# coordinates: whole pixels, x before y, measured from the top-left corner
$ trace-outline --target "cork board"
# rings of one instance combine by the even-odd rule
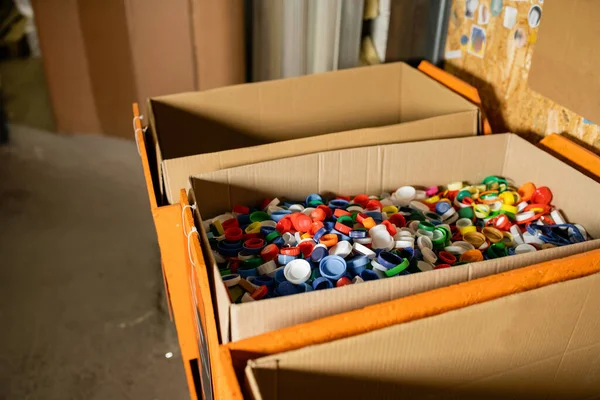
[[[514,132],[533,140],[552,133],[567,134],[572,138],[594,147],[600,150],[600,128],[592,122],[542,96],[529,88],[528,81],[532,57],[537,39],[539,24],[543,24],[543,0],[453,0],[448,29],[448,36],[446,44],[446,70],[476,87],[479,91],[482,98],[484,109],[494,132]]]

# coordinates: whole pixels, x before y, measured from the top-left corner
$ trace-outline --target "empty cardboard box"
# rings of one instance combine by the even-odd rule
[[[558,283],[433,316],[326,343],[277,354],[249,361],[245,371],[248,392],[256,400],[313,398],[322,399],[337,397],[348,399],[372,398],[383,399],[407,398],[464,399],[573,399],[596,398],[600,392],[600,320],[596,314],[600,303],[600,274],[595,274]]]
[[[380,127],[428,119],[429,124],[405,131],[406,137],[389,138],[387,142],[473,135],[479,131],[480,115],[477,107],[421,72],[403,63],[383,65],[345,70],[287,79],[233,86],[201,92],[191,92],[149,99],[148,120],[154,143],[155,162],[151,162],[154,170],[157,195],[171,203],[177,202],[179,190],[186,187],[189,176],[206,171],[301,154],[382,143],[369,141],[370,132],[360,131],[364,128]],[[269,146],[260,152],[260,158],[249,156],[241,160],[224,157],[217,152],[339,132],[354,131],[346,136],[334,136],[292,147],[280,147],[276,155]],[[207,165],[207,159],[199,155],[215,153]]]
[[[600,236],[600,215],[591,212],[600,193],[599,184],[545,152],[513,134],[451,139],[356,148],[311,154],[205,173],[191,178],[190,183],[196,201],[198,218],[210,218],[232,209],[234,204],[256,204],[266,197],[284,197],[290,199],[304,199],[309,193],[328,192],[345,195],[390,191],[404,185],[440,185],[455,181],[479,182],[488,175],[506,176],[519,184],[529,181],[550,187],[554,194],[553,203],[561,209],[568,220],[583,224],[592,237]],[[583,252],[600,247],[600,239],[542,251],[464,265],[445,269],[314,292],[239,304],[231,303],[209,247],[206,235],[202,232],[203,252],[212,282],[222,343],[234,341],[370,305],[512,269]]]

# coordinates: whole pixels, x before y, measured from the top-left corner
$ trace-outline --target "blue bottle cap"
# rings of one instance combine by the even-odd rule
[[[291,295],[299,293],[297,286],[287,281],[284,281],[279,284],[277,288],[277,293],[278,291],[279,295],[284,296]]]
[[[349,236],[352,238],[366,238],[367,236],[367,231],[363,230],[352,230],[351,232],[350,230]]]
[[[240,227],[249,225],[251,223],[250,216],[249,214],[240,214],[236,217],[240,226]]]
[[[360,277],[365,281],[379,280],[379,276],[372,270],[366,269],[361,272]]]
[[[442,202],[438,202],[435,207],[436,212],[440,215],[442,215],[446,213],[453,206],[449,203],[444,201]]]
[[[333,283],[329,280],[328,279],[323,277],[318,277],[320,278],[315,279],[312,284],[314,290],[319,290],[333,288]]]
[[[375,222],[379,224],[383,222],[383,218],[381,213],[379,212],[372,211],[370,212],[366,212],[364,213],[375,220]]]
[[[346,262],[347,264],[347,269],[350,275],[353,277],[360,274],[366,267],[370,261],[367,256],[357,256],[352,258]]]
[[[345,209],[349,204],[349,202],[345,200],[341,199],[334,199],[330,201],[329,200],[328,206],[333,209]]]
[[[313,250],[310,256],[310,261],[315,262],[319,262],[325,257],[328,255],[328,251],[326,247],[321,245],[317,245]]]
[[[235,257],[238,253],[238,252],[242,250],[242,245],[241,241],[230,243],[232,242],[226,243],[228,242],[224,240],[219,242],[218,242],[216,247],[217,247],[218,252],[224,256],[231,257]]]
[[[274,279],[270,277],[265,275],[266,276],[259,276],[255,277],[252,283],[258,286],[266,285],[269,288],[274,287],[275,283]]]
[[[335,229],[332,229],[331,232],[332,234],[336,234],[338,237],[338,241],[351,241],[352,238]]]
[[[320,229],[316,231],[313,237],[313,240],[318,243],[321,237],[327,233],[327,230],[324,228],[320,228]]]
[[[290,214],[292,214],[292,212],[288,210],[279,210],[272,212],[270,215],[271,219],[275,221],[276,222],[278,222],[286,216]]]
[[[284,266],[286,265],[293,260],[297,258],[296,257],[288,255],[280,254],[278,256],[278,263],[280,266]]]
[[[274,231],[275,231],[275,228],[270,226],[262,226],[260,229],[260,233],[265,236]]]
[[[296,285],[296,289],[297,288],[299,293],[303,293],[311,291],[313,291],[313,287],[307,283],[306,282],[298,285]]]
[[[346,272],[347,266],[345,261],[342,257],[336,256],[326,256],[320,261],[319,265],[319,269],[322,276],[323,277],[336,281],[340,279]]]
[[[324,223],[324,227],[328,232],[334,229],[335,223],[336,222],[329,221],[325,221]]]
[[[283,236],[279,236],[271,242],[279,247],[283,246],[285,242],[284,241],[282,237]]]
[[[398,250],[398,255],[402,258],[406,258],[410,260],[414,258],[415,251],[414,248],[410,247],[406,247],[408,248],[403,248]]]
[[[280,284],[287,281],[284,274],[284,268],[281,268],[277,270],[276,269],[274,279],[277,284]]]
[[[258,274],[257,269],[255,268],[252,268],[248,269],[238,269],[238,273],[242,278],[246,278],[252,276],[257,276]]]
[[[319,202],[323,203],[323,201],[322,197],[318,194],[311,194],[307,196],[305,201],[307,205],[308,204],[314,202]]]

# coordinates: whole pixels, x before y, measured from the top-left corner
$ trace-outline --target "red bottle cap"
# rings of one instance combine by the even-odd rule
[[[277,257],[279,253],[279,249],[277,245],[273,244],[269,244],[263,248],[260,254],[261,258],[266,262],[274,259],[277,258]]]
[[[367,204],[365,208],[368,209],[373,210],[377,209],[381,210],[383,207],[380,201],[379,200],[371,199]]]
[[[285,246],[280,249],[280,253],[284,255],[297,256],[300,254],[300,248],[296,246],[290,247],[285,247]]]
[[[337,218],[341,217],[342,216],[348,216],[352,215],[347,211],[342,209],[336,209],[333,215]]]
[[[401,214],[400,213],[396,213],[389,217],[388,220],[398,228],[401,228],[406,226],[406,221],[405,217]]]
[[[388,220],[386,220],[381,223],[384,225],[385,225],[387,232],[392,236],[396,235],[397,231],[397,230],[393,224]]]
[[[325,212],[326,216],[326,218],[331,218],[333,214],[333,211],[328,206],[324,205],[320,205],[316,207],[320,209],[321,209]]]
[[[235,205],[233,208],[233,212],[240,214],[249,214],[250,210],[248,207],[240,205]]]
[[[350,227],[339,222],[336,222],[334,226],[334,229],[346,235],[350,235],[349,234],[352,229],[352,227]]]
[[[307,240],[307,241],[300,242],[298,245],[299,248],[301,253],[303,254],[304,258],[308,258],[312,253],[316,244],[315,243],[315,242],[311,240]]]
[[[309,232],[309,233],[314,236],[315,233],[320,229],[324,227],[324,226],[323,222],[319,221],[315,221],[311,223],[311,228]]]
[[[345,276],[341,278],[336,282],[336,287],[340,287],[352,284],[352,281],[347,277]]]
[[[226,240],[231,241],[238,241],[242,239],[243,233],[240,227],[231,227],[225,230],[225,236]]]
[[[538,187],[534,192],[531,201],[533,203],[535,203],[547,205],[552,201],[553,195],[549,188],[547,187]]]
[[[310,217],[302,213],[295,213],[291,215],[292,224],[293,224],[295,230],[299,232],[306,232],[310,231],[312,221]]]
[[[313,220],[314,221],[323,221],[326,219],[326,215],[325,211],[321,208],[315,208],[312,212],[311,210],[310,216]]]
[[[292,221],[287,217],[283,218],[277,222],[276,226],[276,230],[282,234],[286,232],[289,232],[292,228]]]
[[[268,289],[266,285],[263,285],[261,286],[252,292],[251,296],[254,300],[258,300],[263,298],[264,297],[265,297],[268,292]]]
[[[354,203],[359,205],[364,208],[366,207],[370,199],[369,199],[368,195],[364,194],[362,194],[354,197],[353,202]]]

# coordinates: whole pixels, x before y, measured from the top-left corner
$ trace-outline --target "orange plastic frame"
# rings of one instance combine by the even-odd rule
[[[451,74],[439,68],[427,61],[423,61],[419,64],[418,69],[433,79],[443,84],[451,90],[480,107],[482,126],[482,130],[483,134],[492,134],[492,129],[484,113],[480,96],[476,88],[470,85]]]
[[[133,104],[135,135],[142,161],[152,214],[154,219],[161,253],[165,285],[175,322],[191,399],[197,399],[197,395],[190,363],[199,360],[198,329],[204,329],[208,345],[215,398],[242,399],[242,393],[236,373],[240,374],[248,359],[289,350],[350,336],[467,306],[521,291],[530,290],[553,283],[592,274],[599,271],[600,251],[594,251],[448,287],[408,297],[269,333],[225,345],[219,345],[214,311],[206,269],[196,232],[191,234],[192,240],[190,249],[182,224],[189,233],[193,225],[193,217],[189,208],[182,208],[188,201],[184,191],[181,197],[181,204],[159,207],[153,185],[138,106]],[[550,135],[540,143],[581,167],[600,177],[600,159],[592,153],[557,135]],[[482,104],[475,89],[442,70],[422,62],[419,69],[476,104]],[[201,319],[199,328],[195,315],[196,302]],[[492,133],[486,120],[483,133]],[[358,318],[360,323],[347,324],[348,319]],[[480,293],[485,285],[485,296],[473,296]],[[188,250],[195,264],[195,268],[189,260]],[[298,335],[299,330],[305,334]]]

